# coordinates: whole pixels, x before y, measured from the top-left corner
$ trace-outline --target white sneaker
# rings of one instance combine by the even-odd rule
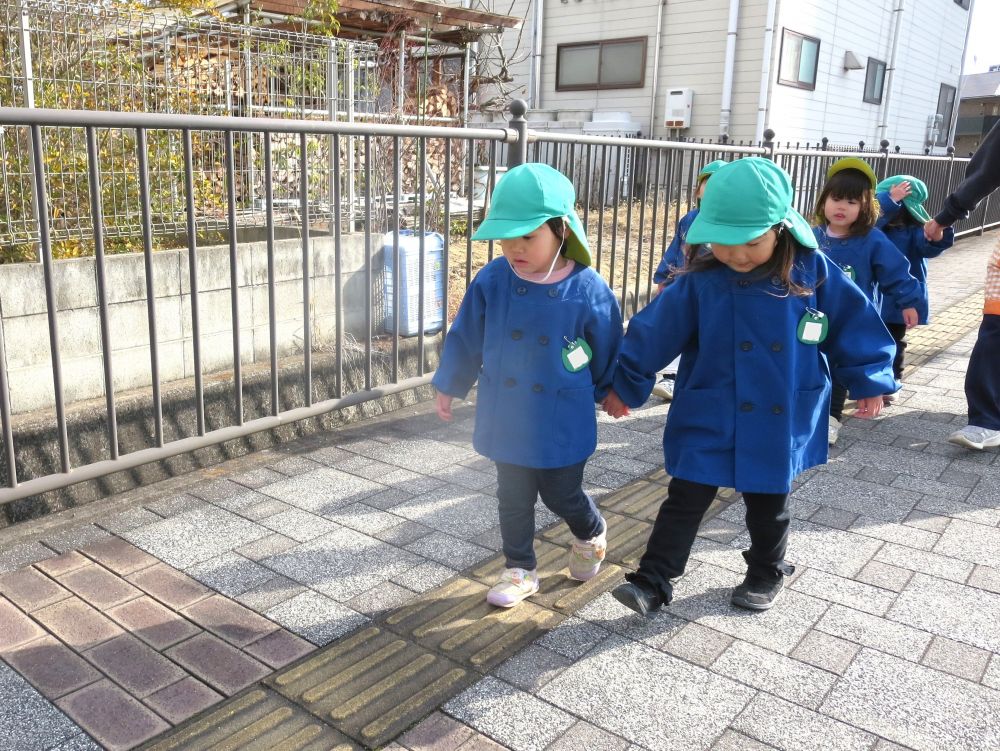
[[[828,444],[832,446],[836,444],[842,424],[839,420],[831,416],[829,419],[828,434]]]
[[[955,432],[949,436],[948,441],[954,444],[966,447],[972,449],[981,450],[988,447],[993,447],[1000,446],[1000,430],[993,430],[986,428],[977,426],[969,425]]]
[[[607,522],[602,519],[602,531],[596,536],[586,540],[574,538],[570,549],[568,566],[570,578],[579,581],[587,581],[594,577],[598,572],[606,554],[607,544],[606,538],[607,534]]]
[[[511,607],[537,592],[539,588],[537,570],[528,571],[520,568],[507,568],[499,579],[488,592],[486,598],[488,603],[500,607]]]
[[[674,392],[675,380],[674,378],[661,378],[654,386],[651,393],[667,401],[672,400]]]

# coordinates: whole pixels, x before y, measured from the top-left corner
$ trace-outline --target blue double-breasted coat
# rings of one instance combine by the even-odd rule
[[[621,341],[623,326],[618,302],[604,280],[591,268],[578,265],[565,280],[552,284],[533,283],[516,277],[505,258],[499,257],[481,269],[469,287],[445,341],[441,361],[432,382],[439,392],[462,399],[478,379],[473,445],[479,453],[495,461],[536,468],[558,468],[585,461],[596,450],[596,401],[605,395]],[[582,338],[593,352],[588,366],[574,373],[563,364],[563,349]]]
[[[777,278],[758,278],[752,273],[738,273],[722,265],[681,275],[630,321],[611,387],[628,406],[640,406],[649,396],[658,370],[680,354],[681,358],[663,440],[666,470],[673,476],[709,485],[731,487],[744,492],[786,493],[797,474],[827,460],[827,432],[831,373],[856,398],[877,396],[898,390],[890,366],[896,346],[872,304],[834,263],[821,253],[800,248],[793,270],[793,279],[815,290],[807,297],[790,296]],[[818,345],[800,342],[797,328],[809,309],[821,311],[828,320],[827,338]]]

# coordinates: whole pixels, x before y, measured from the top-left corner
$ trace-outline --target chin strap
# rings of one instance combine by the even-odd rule
[[[549,268],[545,276],[536,282],[543,282],[547,281],[553,272],[555,264],[561,254],[566,242],[567,226],[567,220],[565,216],[562,217],[563,227],[563,231],[559,247],[554,255]],[[509,260],[508,262],[513,273],[519,278],[525,281],[536,281],[527,279],[519,274]]]

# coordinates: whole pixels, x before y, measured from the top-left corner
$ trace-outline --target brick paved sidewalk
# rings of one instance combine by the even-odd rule
[[[1000,461],[996,451],[969,453],[943,441],[964,419],[962,377],[974,334],[985,262],[993,237],[966,241],[931,264],[934,324],[912,334],[912,363],[900,401],[877,423],[848,420],[830,464],[802,475],[793,496],[794,523],[789,557],[799,566],[789,591],[768,614],[741,613],[728,606],[728,592],[740,578],[745,537],[739,504],[727,505],[701,531],[689,573],[678,583],[676,603],[651,622],[634,617],[604,593],[637,558],[662,491],[663,476],[633,484],[658,469],[665,404],[650,404],[625,421],[601,421],[599,451],[587,467],[587,484],[612,521],[611,560],[600,580],[580,588],[564,580],[564,532],[557,526],[538,543],[546,585],[532,605],[498,613],[481,606],[499,546],[492,466],[471,452],[469,408],[454,425],[443,426],[423,407],[237,462],[0,532],[0,611],[0,749],[68,749],[127,748],[165,733],[155,747],[231,747],[351,748],[385,742],[441,704],[445,706],[396,740],[397,749],[510,748],[517,749],[806,748],[989,748],[1000,744]],[[539,527],[554,521],[540,508]]]

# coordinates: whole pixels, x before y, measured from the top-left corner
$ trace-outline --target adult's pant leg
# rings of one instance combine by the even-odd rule
[[[979,330],[978,338],[971,355],[966,375],[965,388],[967,399],[969,424],[994,430],[1000,430],[1000,315],[985,314]]]

